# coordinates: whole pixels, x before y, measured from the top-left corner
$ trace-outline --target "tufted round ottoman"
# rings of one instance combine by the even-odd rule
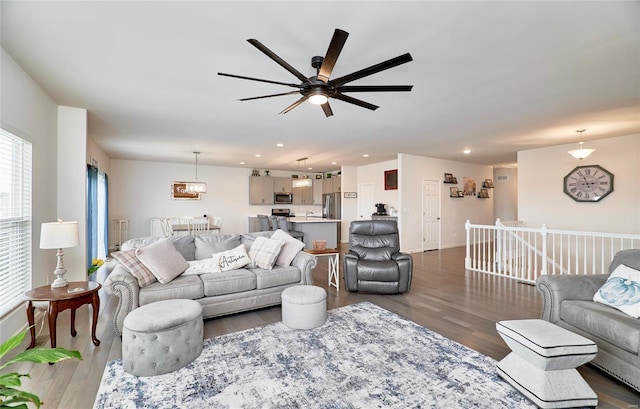
[[[324,324],[327,316],[326,311],[326,291],[321,287],[309,285],[298,285],[287,288],[283,291],[281,296],[282,300],[282,322],[287,326],[294,329],[310,329],[318,327]]]
[[[197,301],[176,299],[155,302],[139,307],[128,314],[124,320],[122,340],[122,356],[124,371],[137,376],[150,376],[168,373],[178,369],[190,363],[200,355],[203,345],[203,326],[202,307]]]

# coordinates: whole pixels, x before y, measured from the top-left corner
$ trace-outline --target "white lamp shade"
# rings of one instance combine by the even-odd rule
[[[60,220],[59,222],[42,223],[41,227],[40,246],[41,249],[53,249],[74,247],[79,245],[79,237],[78,222],[65,222]]]
[[[590,149],[580,148],[580,149],[569,151],[568,153],[577,159],[583,159],[589,156],[589,155],[595,151],[595,149]]]
[[[207,188],[206,183],[202,182],[187,182],[186,184],[186,188],[187,192],[196,193],[205,193],[207,192]]]

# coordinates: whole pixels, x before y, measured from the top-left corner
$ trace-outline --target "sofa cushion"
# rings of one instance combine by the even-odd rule
[[[195,260],[195,254],[194,237],[191,235],[173,235],[168,238],[174,245],[177,251],[188,261]],[[125,241],[121,246],[121,250],[128,250],[143,247],[163,239],[164,238],[152,237],[144,237],[140,238],[136,238]],[[210,255],[206,256],[210,258]]]
[[[241,244],[241,236],[237,234],[222,235],[214,234],[209,234],[205,235],[199,235],[194,238],[195,248],[195,259],[198,260],[209,258],[213,255],[212,254],[230,250],[235,248]]]
[[[593,300],[615,308],[634,318],[640,318],[640,272],[621,263],[611,274],[603,286],[594,295]]]
[[[270,239],[263,237],[257,237],[249,251],[249,256],[251,259],[251,263],[249,264],[249,268],[254,268],[256,267],[269,270],[272,269],[284,243],[284,240]]]
[[[170,299],[191,299],[195,300],[205,296],[203,283],[198,276],[193,275],[191,276],[180,276],[166,284],[156,282],[140,290],[139,297],[139,305],[145,305],[152,302]]]
[[[136,257],[150,270],[159,282],[165,284],[171,281],[187,269],[189,266],[184,257],[177,251],[175,247],[169,239],[163,239],[147,246],[139,248],[135,250]]]
[[[358,260],[357,275],[359,281],[399,282],[400,276],[398,264],[392,260],[383,261],[367,260]]]
[[[282,285],[300,283],[301,279],[301,272],[297,267],[287,266],[276,266],[269,270],[257,268],[250,270],[255,274],[257,281],[257,289],[262,289],[274,287]]]
[[[157,282],[156,278],[150,270],[136,257],[135,253],[136,249],[132,248],[130,249],[112,253],[112,256],[127,270],[137,279],[139,287],[143,288],[152,283]]]
[[[241,240],[242,244],[244,244],[247,251],[248,253],[256,238],[260,237],[271,238],[274,232],[270,231],[263,231],[261,232],[257,232],[242,234],[241,236]]]
[[[640,354],[640,327],[637,320],[611,307],[591,301],[564,300],[561,305],[560,317],[563,321],[629,352],[636,354]]]
[[[247,269],[239,269],[217,274],[207,274],[199,276],[204,286],[204,296],[214,296],[234,293],[253,290],[256,289],[256,275]]]
[[[271,238],[274,239],[283,240],[284,243],[280,252],[276,260],[276,265],[283,266],[289,266],[299,251],[301,251],[304,247],[304,243],[301,241],[294,238],[290,235],[279,229],[273,233]]]

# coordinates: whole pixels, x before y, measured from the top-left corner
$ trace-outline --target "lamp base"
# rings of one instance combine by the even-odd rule
[[[69,285],[68,284],[67,280],[62,277],[58,276],[51,285],[52,289],[53,288],[65,287]]]
[[[64,276],[66,273],[66,269],[63,262],[63,256],[64,254],[61,247],[56,254],[57,258],[57,264],[56,268],[53,273],[57,277],[51,285],[52,288],[67,287],[68,283]]]

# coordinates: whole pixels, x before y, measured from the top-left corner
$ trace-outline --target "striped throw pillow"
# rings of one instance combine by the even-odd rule
[[[264,237],[257,237],[249,250],[249,255],[251,262],[248,268],[253,268],[258,267],[262,269],[271,270],[284,244],[284,240],[271,239]]]

